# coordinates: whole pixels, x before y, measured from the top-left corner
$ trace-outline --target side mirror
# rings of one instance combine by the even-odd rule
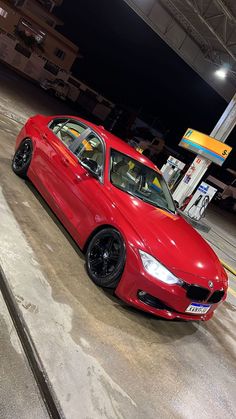
[[[96,178],[99,178],[100,174],[98,169],[98,165],[97,162],[91,159],[84,157],[83,159],[82,157],[81,164],[82,166],[89,171],[89,173]]]

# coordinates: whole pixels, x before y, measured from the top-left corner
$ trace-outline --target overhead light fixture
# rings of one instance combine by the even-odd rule
[[[227,74],[227,69],[223,68],[218,69],[216,72],[215,70],[215,74],[218,78],[222,79],[222,80],[226,78]]]
[[[0,16],[3,16],[1,17],[6,18],[8,14],[8,12],[2,8],[0,6]]]

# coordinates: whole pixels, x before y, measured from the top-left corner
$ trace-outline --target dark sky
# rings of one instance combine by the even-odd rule
[[[73,68],[73,74],[114,102],[127,105],[137,109],[141,108],[146,112],[156,116],[179,137],[188,126],[209,133],[226,107],[226,102],[184,62],[172,49],[167,46],[151,28],[121,0],[64,0],[62,6],[56,9],[57,15],[64,20],[65,25],[59,30],[80,47],[83,59],[78,59]]]

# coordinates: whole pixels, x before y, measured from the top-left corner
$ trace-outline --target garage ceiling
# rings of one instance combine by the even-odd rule
[[[236,0],[125,0],[130,7],[145,20],[148,25],[176,52],[206,81],[226,100],[230,101],[236,90]],[[222,66],[226,66],[228,70],[228,75],[226,79],[222,80],[216,77],[215,71]]]

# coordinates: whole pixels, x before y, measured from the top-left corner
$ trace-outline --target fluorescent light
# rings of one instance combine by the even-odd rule
[[[218,78],[222,79],[222,80],[226,78],[227,74],[227,70],[223,68],[218,69],[215,73],[215,74]]]
[[[0,16],[3,16],[1,17],[6,18],[8,14],[8,12],[2,8],[0,6]]]

